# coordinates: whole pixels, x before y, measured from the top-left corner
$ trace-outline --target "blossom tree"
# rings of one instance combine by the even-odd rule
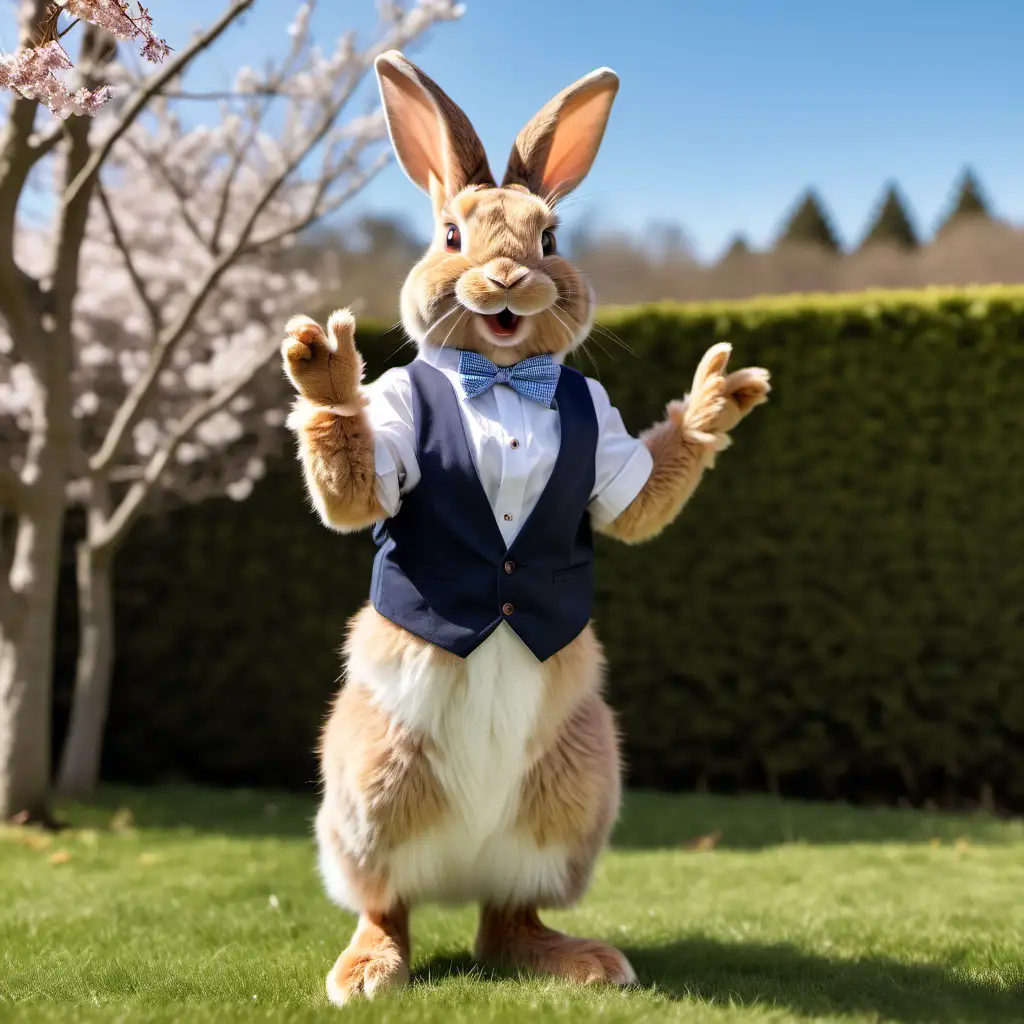
[[[118,62],[109,35],[86,26],[75,72],[90,93],[109,82],[115,98],[95,115],[36,125],[40,100],[19,93],[0,132],[0,443],[11,448],[0,464],[0,509],[6,510],[4,572],[0,582],[0,815],[46,813],[54,608],[64,515],[70,505],[84,508],[85,534],[76,552],[81,638],[71,720],[58,777],[62,790],[86,794],[97,780],[113,655],[112,573],[116,549],[141,512],[163,493],[191,499],[217,492],[242,497],[262,471],[262,454],[280,437],[279,374],[271,365],[284,319],[310,301],[321,283],[283,257],[297,234],[339,208],[381,169],[388,157],[380,109],[349,111],[379,52],[407,46],[430,27],[461,13],[454,0],[411,0],[408,6],[388,3],[377,39],[364,47],[349,33],[327,54],[312,44],[309,25],[312,3],[299,6],[284,53],[260,72],[241,68],[212,126],[189,127],[180,105],[208,100],[186,91],[186,71],[254,1],[231,0],[219,19],[148,75],[139,76]],[[30,177],[52,179],[53,222],[41,226],[20,213]],[[35,0],[23,6],[21,44],[28,45],[48,5]]]

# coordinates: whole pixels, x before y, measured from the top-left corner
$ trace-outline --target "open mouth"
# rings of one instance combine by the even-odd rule
[[[482,315],[489,330],[496,336],[502,338],[509,338],[515,331],[521,318],[506,308],[499,313]]]

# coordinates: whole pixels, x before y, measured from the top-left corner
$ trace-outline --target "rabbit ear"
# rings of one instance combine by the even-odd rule
[[[615,95],[618,90],[618,76],[609,68],[600,68],[561,91],[520,133],[513,146],[503,185],[520,184],[546,199],[565,196],[586,177],[597,154]]]
[[[392,50],[377,57],[375,64],[388,131],[400,165],[413,182],[431,195],[437,205],[467,186],[475,184],[495,185],[482,144],[464,112],[426,75],[397,51]]]
[[[601,142],[619,83],[618,76],[607,67],[591,73],[558,94],[520,132],[511,153],[502,185],[520,184],[550,201],[551,197],[561,198],[579,185],[591,168]]]

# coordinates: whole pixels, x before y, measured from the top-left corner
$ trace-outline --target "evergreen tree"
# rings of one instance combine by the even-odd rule
[[[776,247],[793,244],[816,245],[833,252],[839,252],[840,244],[821,200],[813,189],[808,189],[787,220],[777,241]]]
[[[950,213],[942,220],[936,232],[937,236],[942,234],[953,224],[975,219],[993,220],[993,216],[987,199],[977,177],[971,167],[964,170],[955,193],[956,197]]]
[[[735,235],[725,250],[719,262],[724,263],[751,254],[751,248],[745,236],[741,233]]]
[[[888,184],[881,200],[878,204],[870,226],[861,244],[861,248],[878,243],[892,245],[908,250],[917,248],[920,243],[907,212],[906,205],[896,184],[893,182]]]

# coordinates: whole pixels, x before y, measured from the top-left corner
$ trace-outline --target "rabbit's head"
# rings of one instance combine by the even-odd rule
[[[609,69],[596,70],[556,96],[529,122],[516,139],[500,187],[493,178],[481,142],[462,110],[426,75],[395,50],[377,57],[376,67],[389,133],[400,165],[411,180],[431,197],[436,220],[429,250],[410,273],[402,289],[401,305],[404,327],[417,344],[477,350],[499,365],[509,365],[531,355],[549,353],[561,358],[587,337],[593,317],[593,294],[583,275],[558,253],[556,204],[583,180],[595,158],[618,86],[618,77]]]

